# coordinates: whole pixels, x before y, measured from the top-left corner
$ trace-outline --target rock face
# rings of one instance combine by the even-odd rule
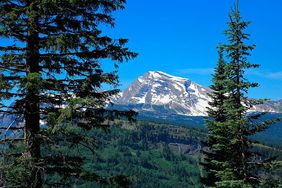
[[[263,104],[262,105],[258,105],[259,108],[266,108],[266,111],[271,111],[275,112],[282,113],[282,100],[277,100],[279,101],[267,101]]]
[[[208,88],[200,85],[188,79],[174,76],[165,73],[160,71],[149,71],[149,72],[140,77],[129,86],[125,91],[121,93],[113,99],[113,103],[117,106],[124,108],[133,109],[139,112],[149,114],[161,116],[159,115],[165,114],[166,116],[170,114],[175,114],[189,116],[206,116],[207,112],[208,102],[211,100],[208,94],[212,91]],[[255,106],[251,111],[259,111],[278,112],[279,105],[275,102],[271,101],[266,103],[262,105]],[[272,107],[276,105],[276,108]],[[282,104],[281,101],[280,108]]]
[[[135,81],[118,97],[113,101],[115,104],[122,105],[131,105],[136,106],[137,110],[148,111],[160,110],[176,114],[194,116],[206,116],[206,108],[208,104],[209,99],[208,94],[211,90],[192,81],[188,79],[174,76],[158,71],[151,71],[140,77]]]

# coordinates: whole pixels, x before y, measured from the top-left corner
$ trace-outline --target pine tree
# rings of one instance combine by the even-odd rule
[[[218,53],[219,57],[217,67],[215,68],[215,72],[212,79],[213,85],[211,85],[212,94],[210,95],[213,101],[209,102],[209,105],[214,108],[208,108],[208,112],[210,118],[211,117],[217,122],[224,122],[226,119],[226,113],[223,105],[226,98],[226,86],[225,84],[227,75],[226,70],[226,64],[224,58],[224,46],[220,45],[218,47]]]
[[[270,124],[274,123],[277,120],[269,120],[262,122],[259,121],[260,117],[265,114],[263,113],[248,114],[248,112],[254,105],[262,102],[262,100],[251,100],[246,97],[250,88],[258,87],[258,83],[253,83],[248,81],[245,75],[247,69],[260,67],[259,65],[251,63],[247,59],[255,47],[255,45],[249,45],[245,42],[249,40],[249,34],[245,33],[245,30],[250,23],[251,22],[243,21],[238,6],[238,0],[236,5],[229,16],[230,21],[228,22],[229,29],[225,31],[228,38],[228,44],[224,45],[227,55],[228,62],[226,66],[226,71],[227,75],[225,83],[226,87],[225,91],[227,95],[223,105],[225,110],[226,118],[224,122],[224,131],[227,132],[224,145],[225,155],[229,157],[220,165],[224,168],[217,172],[217,176],[220,180],[216,183],[216,187],[254,187],[258,185],[263,181],[263,177],[260,176],[258,172],[263,168],[271,163],[272,159],[262,160],[260,155],[252,151],[252,148],[255,142],[250,137],[268,128]]]
[[[218,48],[218,52],[219,56],[217,67],[215,68],[212,81],[213,81],[213,85],[211,85],[212,92],[209,96],[211,97],[211,102],[208,104],[212,107],[208,109],[208,114],[209,118],[206,119],[206,124],[208,128],[208,140],[204,144],[206,150],[202,150],[205,156],[202,165],[205,171],[205,175],[201,179],[202,183],[207,186],[215,186],[215,182],[219,181],[216,172],[222,168],[221,164],[226,158],[224,145],[228,141],[225,140],[226,136],[226,132],[223,128],[224,124],[223,124],[227,119],[225,110],[224,105],[226,98],[226,88],[225,84],[226,80],[226,64],[223,56],[224,50],[224,46],[220,45]]]
[[[238,8],[238,1],[236,7],[229,16],[230,21],[228,24],[229,28],[226,32],[229,44],[226,45],[227,56],[229,60],[227,67],[228,76],[227,81],[227,87],[228,97],[225,103],[228,118],[225,124],[230,135],[229,137],[230,143],[228,153],[230,157],[227,170],[221,173],[223,176],[221,186],[242,186],[244,187],[249,180],[250,175],[249,173],[251,169],[248,169],[248,161],[251,157],[249,152],[251,145],[248,132],[249,127],[248,121],[245,116],[248,109],[252,107],[245,95],[247,94],[249,88],[258,86],[258,84],[249,82],[245,77],[244,73],[246,69],[258,67],[258,66],[247,61],[247,57],[251,55],[250,52],[254,49],[255,45],[248,45],[244,42],[249,39],[249,34],[246,34],[244,31],[250,23],[250,22],[243,21]],[[230,174],[227,177],[226,174]]]
[[[0,142],[3,147],[0,158],[1,162],[1,182],[7,186],[20,187],[26,187],[59,186],[68,183],[73,184],[82,179],[91,179],[102,182],[106,180],[93,173],[88,172],[82,167],[84,159],[79,153],[79,148],[84,147],[92,151],[95,147],[95,139],[88,134],[90,130],[97,128],[108,129],[110,122],[116,118],[125,117],[132,120],[133,112],[122,112],[105,108],[109,103],[110,97],[118,92],[118,89],[103,90],[103,85],[118,86],[118,80],[117,71],[105,72],[102,68],[103,59],[111,60],[116,68],[123,62],[134,58],[137,54],[132,52],[126,47],[127,39],[113,39],[104,34],[101,29],[105,26],[114,26],[115,22],[111,12],[124,8],[125,0],[94,0],[40,0],[36,1],[26,0],[1,0],[0,5],[0,35],[2,39],[6,39],[9,44],[0,46],[1,53],[0,68],[0,112],[9,115],[13,115],[23,119],[6,127],[0,127],[4,131],[0,138]],[[58,181],[53,181],[56,176],[60,177]],[[7,101],[12,101],[12,105],[7,105]]]
[[[250,88],[258,87],[258,83],[252,83],[247,80],[245,75],[245,71],[250,68],[256,68],[260,66],[248,62],[247,57],[251,55],[251,51],[254,49],[255,45],[249,45],[245,42],[249,40],[250,35],[245,33],[245,30],[250,23],[242,20],[238,7],[238,0],[229,17],[230,20],[228,24],[229,28],[226,32],[228,39],[228,44],[223,45],[220,49],[219,54],[219,61],[213,76],[213,84],[210,88],[214,91],[211,95],[212,100],[210,103],[211,108],[208,109],[209,118],[207,122],[209,136],[208,141],[204,143],[207,149],[203,151],[205,156],[202,165],[205,171],[204,177],[202,177],[202,183],[209,187],[232,187],[236,188],[243,187],[257,187],[258,185],[273,186],[273,182],[278,182],[269,172],[273,166],[278,167],[279,162],[275,161],[275,158],[268,158],[259,153],[254,151],[253,146],[257,143],[251,138],[256,134],[266,129],[272,124],[280,120],[278,119],[273,119],[262,121],[261,117],[267,113],[257,113],[251,114],[247,112],[255,105],[260,104],[265,100],[251,100],[246,97]],[[224,63],[222,52],[226,50],[227,58],[226,56],[227,63]]]

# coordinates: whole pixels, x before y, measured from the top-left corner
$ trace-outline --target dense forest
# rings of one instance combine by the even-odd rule
[[[130,187],[187,187],[202,187],[200,180],[201,174],[204,171],[200,165],[203,156],[201,151],[203,146],[202,142],[206,141],[207,137],[207,132],[202,129],[198,129],[185,126],[152,122],[141,121],[137,123],[131,123],[122,121],[118,121],[107,135],[102,131],[95,130],[89,134],[97,139],[97,148],[94,156],[87,150],[80,148],[76,148],[71,152],[78,152],[87,158],[87,162],[83,166],[84,168],[95,172],[101,176],[110,178],[123,177]],[[278,157],[281,161],[282,149],[281,145],[272,142],[269,144],[258,144],[254,147],[254,151],[260,153],[266,157]],[[73,182],[78,187],[113,187],[114,185],[103,184],[101,185],[91,181],[87,182]],[[273,177],[277,178],[282,176],[282,170],[277,170],[272,173]],[[270,143],[268,140],[259,140],[262,142]],[[52,177],[56,181],[59,176]]]

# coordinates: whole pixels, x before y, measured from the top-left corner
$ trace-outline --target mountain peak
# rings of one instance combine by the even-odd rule
[[[171,79],[177,81],[177,80],[180,81],[185,81],[189,79],[185,78],[184,78],[171,75],[161,71],[147,71],[149,72],[145,73],[143,77],[159,78],[167,79]]]
[[[165,108],[168,110],[172,110],[174,113],[186,115],[193,115],[197,116],[206,115],[206,109],[205,109],[208,104],[208,98],[207,94],[209,89],[204,87],[189,80],[185,78],[170,75],[161,71],[149,71],[132,83],[122,94],[114,103],[118,104],[127,105],[137,105],[142,106],[142,110],[149,111],[153,110],[153,108]]]
[[[146,114],[158,114],[159,116],[163,116],[170,117],[170,115],[174,114],[192,116],[207,116],[207,107],[209,107],[209,102],[211,99],[209,95],[212,91],[211,89],[200,85],[186,78],[179,77],[168,74],[161,71],[150,71],[141,76],[137,78],[127,89],[114,98],[112,102],[117,105],[130,107],[130,109],[133,109],[139,112],[142,112]],[[262,105],[258,105],[249,111],[261,111],[276,112],[276,110],[281,110],[282,100],[279,105],[277,101],[276,103],[269,102]],[[277,103],[277,106],[273,105]]]
[[[173,76],[161,71],[149,71],[146,73],[144,74],[157,75],[169,76]]]

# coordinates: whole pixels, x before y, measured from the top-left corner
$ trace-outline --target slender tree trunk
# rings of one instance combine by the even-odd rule
[[[39,91],[35,89],[27,89],[26,100],[25,119],[26,127],[26,131],[27,141],[29,153],[36,164],[41,156],[40,145],[40,141],[37,136],[40,130],[40,124],[39,101]],[[29,24],[27,42],[27,53],[26,60],[27,66],[29,71],[28,71],[27,75],[34,73],[39,73],[39,35],[37,30],[38,20],[38,16],[33,16],[27,20],[29,20]],[[35,188],[42,188],[42,183],[41,174],[38,168],[34,168],[32,171],[32,175],[31,180],[32,184],[31,186]],[[32,5],[32,10],[36,13],[36,5]]]

